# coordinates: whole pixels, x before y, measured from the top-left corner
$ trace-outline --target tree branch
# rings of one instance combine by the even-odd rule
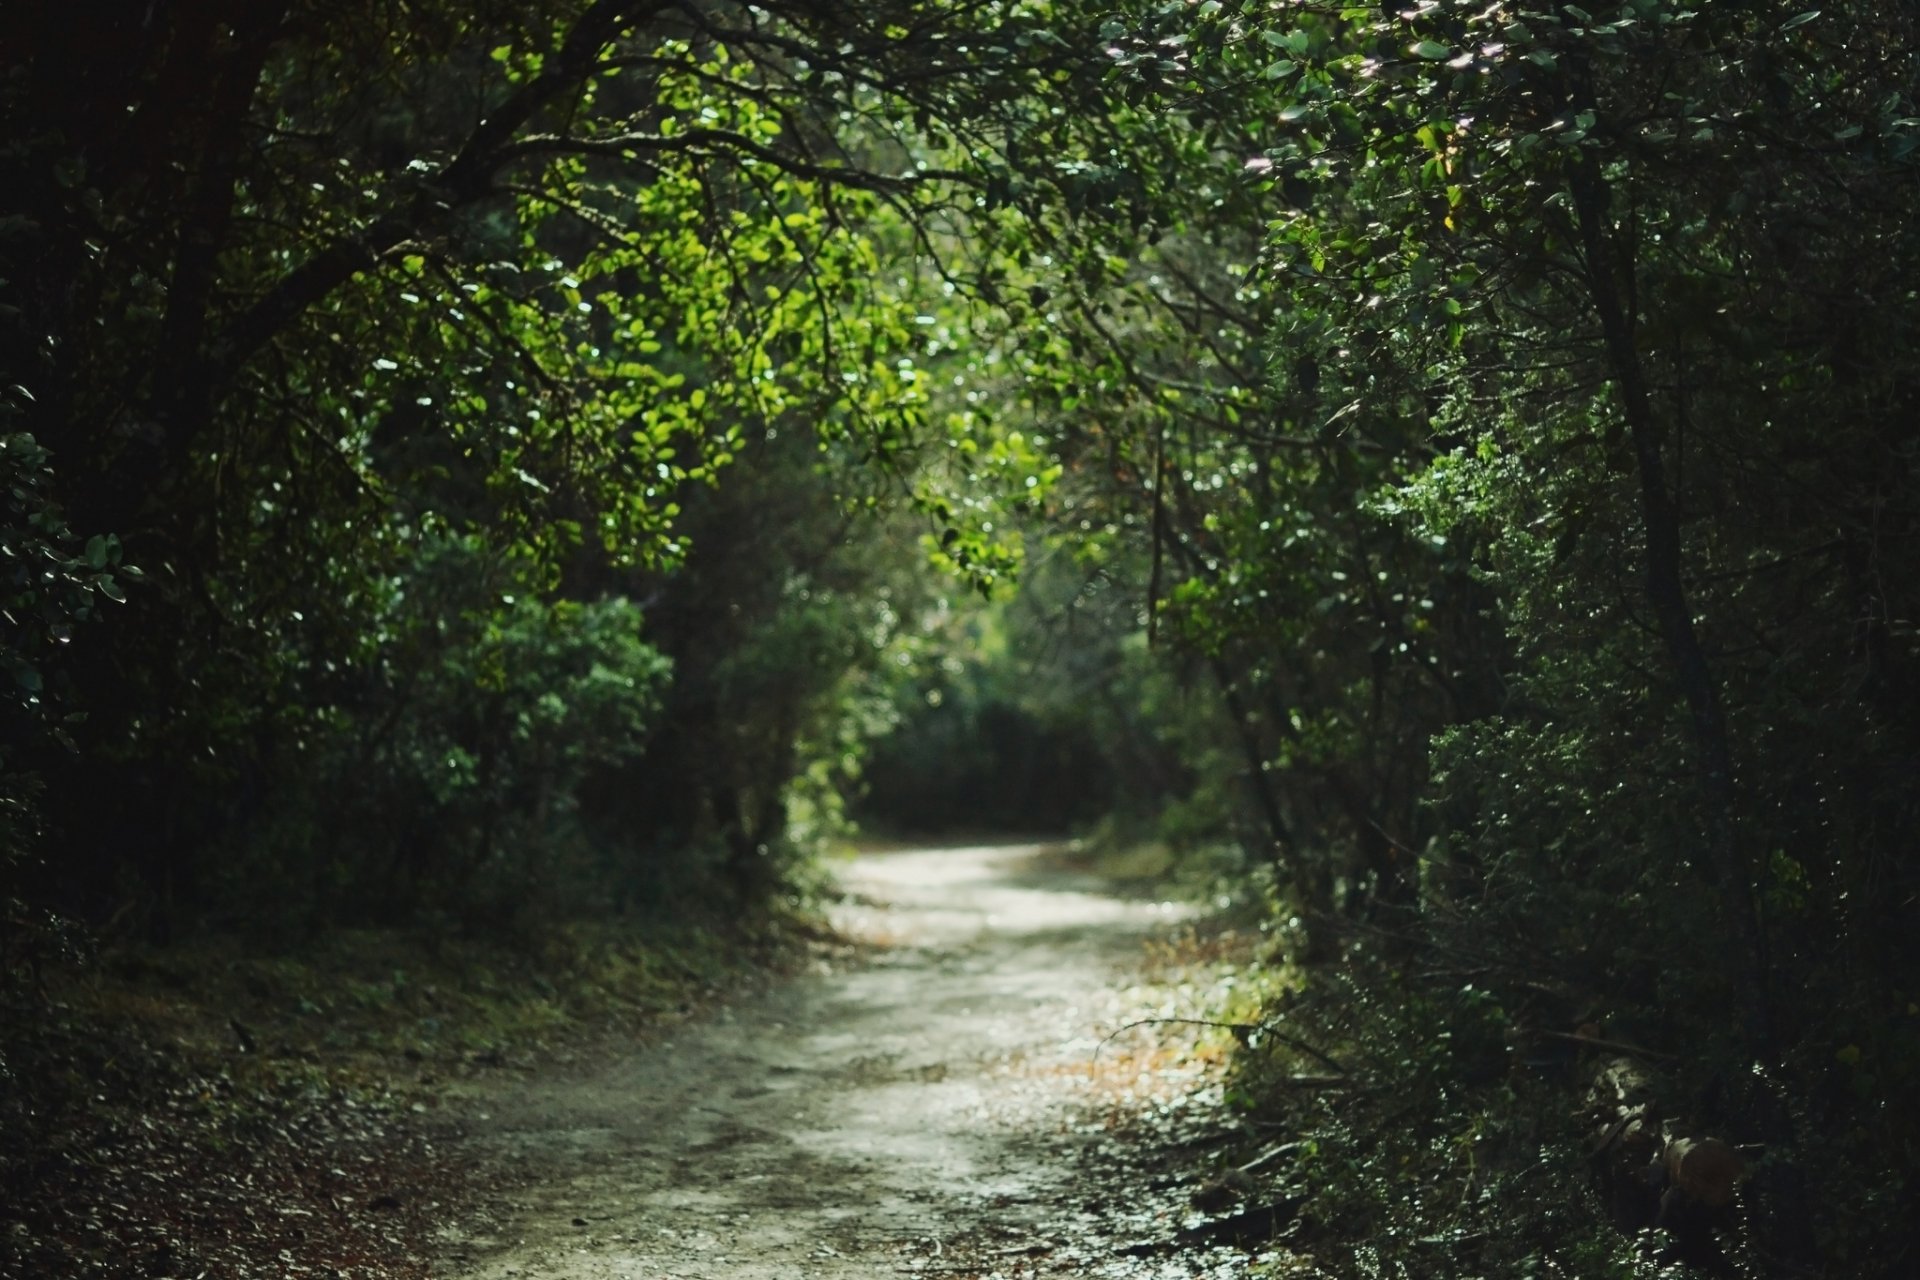
[[[210,361],[212,386],[220,386],[309,309],[363,271],[372,270],[408,242],[430,235],[457,208],[491,194],[493,175],[511,156],[507,143],[534,118],[590,76],[603,48],[624,29],[631,29],[671,7],[670,0],[598,0],[581,15],[539,75],[523,85],[477,124],[453,158],[420,186],[401,211],[383,216],[357,231],[339,237],[292,270],[236,319]]]

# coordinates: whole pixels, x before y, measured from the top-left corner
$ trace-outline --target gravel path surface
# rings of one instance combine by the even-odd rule
[[[1062,869],[1037,846],[917,850],[861,856],[840,875],[849,897],[836,923],[875,946],[871,960],[782,983],[601,1068],[569,1078],[535,1077],[492,1096],[457,1158],[517,1167],[530,1187],[480,1227],[448,1232],[434,1273],[469,1280],[786,1280],[884,1276],[1225,1275],[1238,1271],[1231,1258],[1135,1260],[1112,1241],[1116,1193],[1086,1176],[1112,1110],[1132,1090],[1126,1053],[1094,1053],[1104,1035],[1139,1009],[1126,993],[1148,940],[1184,918],[1175,907],[1112,897],[1095,878]]]

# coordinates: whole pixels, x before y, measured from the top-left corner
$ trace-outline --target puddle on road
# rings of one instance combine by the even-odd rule
[[[534,1187],[478,1234],[448,1241],[436,1273],[479,1280],[778,1280],[905,1275],[958,1279],[1092,1276],[1131,1280],[1245,1274],[1249,1256],[1233,1248],[1169,1256],[1124,1248],[1173,1236],[1188,1210],[1177,1187],[1149,1193],[1110,1125],[1144,1102],[1176,1100],[1203,1082],[1174,1055],[1128,1047],[1138,1034],[1094,1054],[1109,1032],[1141,1011],[1127,995],[1147,942],[1182,922],[1183,909],[1107,896],[1092,877],[1048,868],[1031,846],[907,851],[862,857],[841,873],[850,895],[837,924],[886,948],[870,965],[792,981],[582,1079],[534,1079],[487,1103],[492,1118],[467,1140],[468,1160],[520,1165]]]

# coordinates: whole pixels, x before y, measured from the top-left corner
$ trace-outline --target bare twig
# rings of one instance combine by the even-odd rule
[[[1578,1033],[1545,1031],[1536,1033],[1546,1038],[1561,1040],[1653,1061],[1677,1061],[1681,1055],[1653,1050],[1627,1043]]]

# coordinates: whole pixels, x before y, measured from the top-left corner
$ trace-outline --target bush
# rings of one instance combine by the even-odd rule
[[[533,592],[524,571],[491,561],[471,541],[449,540],[431,544],[407,579],[392,592],[376,633],[382,642],[355,698],[311,710],[313,731],[277,773],[272,801],[209,858],[234,903],[262,884],[295,886],[285,902],[290,912],[313,919],[403,919],[423,913],[495,924],[535,908],[576,907],[603,899],[607,881],[621,873],[618,853],[590,840],[579,809],[582,787],[595,771],[630,763],[643,751],[670,674],[670,662],[642,639],[642,612],[628,599],[548,602]]]

